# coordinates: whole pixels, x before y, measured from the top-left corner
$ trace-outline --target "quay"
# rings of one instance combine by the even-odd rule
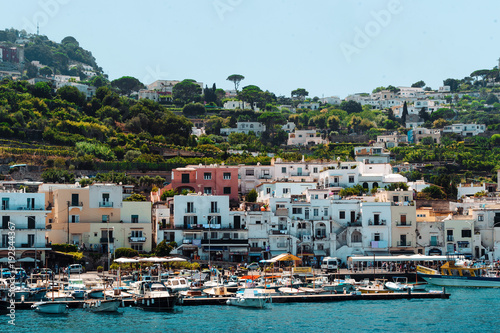
[[[404,293],[389,293],[347,294],[317,294],[295,295],[280,295],[272,296],[272,303],[305,303],[328,302],[353,301],[358,300],[371,300],[420,299],[449,299],[450,295],[443,290],[443,292],[426,292],[422,293],[418,292]],[[226,305],[227,300],[231,297],[220,297],[192,298],[188,297],[179,300],[178,306],[191,306],[214,305]],[[15,309],[24,310],[30,309],[33,304],[38,303],[36,301],[15,302]],[[75,300],[73,301],[67,301],[69,308],[83,308],[84,301]],[[122,307],[132,307],[137,305],[134,299],[122,299]],[[99,299],[95,299],[90,301],[99,301]]]

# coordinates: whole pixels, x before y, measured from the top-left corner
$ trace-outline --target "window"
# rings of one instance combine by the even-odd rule
[[[334,183],[339,183],[339,178],[338,177],[334,177]]]
[[[286,173],[287,171],[286,172],[286,167],[282,167],[281,170],[282,173]]]
[[[375,233],[374,236],[374,241],[381,241],[381,237],[380,233]]]
[[[438,236],[434,236],[436,235],[432,236],[431,234],[430,242],[430,246],[438,246]]]
[[[27,198],[27,208],[28,210],[32,210],[35,209],[35,198]]]
[[[33,247],[35,242],[35,235],[33,234],[28,234],[28,245],[29,247]]]
[[[181,177],[181,182],[184,183],[190,183],[190,175],[188,174],[182,174]]]
[[[225,173],[223,173],[223,179],[226,180],[230,180],[231,178],[231,173],[227,172]]]
[[[233,236],[234,239],[238,239],[239,238],[239,234],[238,233],[234,233]]]
[[[254,176],[254,169],[246,169],[246,175],[249,176]]]
[[[109,216],[107,215],[102,215],[102,223],[107,223],[109,219]]]
[[[349,176],[349,181],[347,182],[351,183],[354,183],[354,176]]]
[[[319,209],[318,208],[314,208],[313,211],[313,216],[318,216],[319,214]]]
[[[211,202],[211,206],[210,213],[218,213],[218,211],[217,202]]]
[[[345,211],[340,211],[339,214],[339,219],[345,219]]]
[[[471,238],[471,230],[469,229],[462,229],[462,238]]]
[[[8,246],[8,235],[6,234],[7,235],[2,235],[2,242],[1,247],[3,248],[7,248]]]
[[[108,193],[103,193],[102,195],[102,199],[103,203],[105,203],[109,202],[110,194]]]
[[[399,196],[395,195],[394,197],[393,195],[393,202],[398,202],[399,200]]]
[[[139,220],[138,215],[131,215],[131,223],[139,223]]]
[[[71,223],[79,223],[79,215],[71,215]]]
[[[223,194],[231,194],[231,187],[224,187],[223,190]]]
[[[260,220],[256,220],[255,223],[257,224],[261,224],[261,221]]]
[[[270,194],[271,190],[271,188],[266,188],[266,194]]]
[[[192,202],[187,202],[186,213],[192,213],[196,212],[194,210],[194,203]]]
[[[141,244],[137,244],[133,243],[135,244],[131,244],[131,248],[134,250],[139,251],[143,251],[143,245]]]
[[[324,216],[327,217],[328,215],[328,207],[324,207]]]
[[[71,194],[71,206],[79,206],[79,194],[77,193],[75,194]]]
[[[131,237],[143,237],[143,231],[141,230],[132,230],[131,233]]]
[[[5,210],[9,210],[9,198],[2,198],[2,206],[1,206],[2,208],[0,209]]]
[[[313,173],[318,173],[318,168],[316,167],[313,168]]]
[[[478,215],[478,221],[484,221],[484,215]]]
[[[292,214],[302,214],[302,208],[298,207],[294,207],[292,210]]]
[[[270,175],[270,171],[266,169],[264,170],[263,171],[263,175],[267,176]]]
[[[204,180],[211,180],[212,178],[212,174],[210,173],[204,173]]]
[[[206,194],[211,195],[212,193],[212,188],[210,187],[204,187],[204,194]]]
[[[28,229],[35,229],[36,227],[35,216],[28,216],[27,219],[28,225]]]
[[[288,188],[283,188],[283,194],[285,194],[289,193],[290,189]]]

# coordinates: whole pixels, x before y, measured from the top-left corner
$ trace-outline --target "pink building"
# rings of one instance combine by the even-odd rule
[[[204,194],[213,195],[228,195],[231,200],[238,200],[238,167],[218,166],[211,165],[209,166],[188,166],[184,168],[179,168],[172,170],[172,178],[171,183],[164,188],[164,190],[177,189],[179,192],[185,189],[192,191],[196,193],[200,192]]]

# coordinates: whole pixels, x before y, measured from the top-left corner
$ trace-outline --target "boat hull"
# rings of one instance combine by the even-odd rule
[[[34,308],[36,312],[50,314],[62,314],[67,313],[68,309],[69,308],[67,304],[63,302],[40,302],[34,304],[33,307]]]
[[[440,286],[461,287],[470,287],[493,288],[500,288],[500,278],[494,277],[475,277],[453,276],[436,275],[428,274],[424,274],[418,273],[428,283]]]
[[[227,304],[237,306],[243,307],[258,308],[265,308],[270,302],[270,298],[268,297],[258,297],[252,298],[236,297],[232,297],[227,300]]]
[[[140,297],[136,299],[137,305],[139,307],[146,311],[168,311],[172,310],[177,302],[177,296],[166,296],[164,297]]]
[[[100,301],[90,302],[86,303],[88,307],[88,310],[92,312],[116,312],[118,309],[120,305],[121,301],[119,300],[104,300]]]

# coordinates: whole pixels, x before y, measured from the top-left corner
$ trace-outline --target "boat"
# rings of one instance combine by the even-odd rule
[[[422,266],[417,266],[417,274],[427,282],[436,285],[442,286],[465,287],[475,287],[496,288],[500,288],[500,275],[496,273],[492,274],[486,267],[477,267],[471,266],[466,263],[460,264],[453,261],[448,261],[440,267],[440,270],[436,270]]]
[[[395,281],[388,281],[385,283],[385,287],[390,290],[395,291],[401,292],[405,291],[409,289],[406,277],[394,277],[393,280]]]
[[[68,280],[68,284],[64,289],[65,291],[71,293],[72,296],[76,299],[84,299],[87,295],[88,290],[86,289],[85,284],[84,284],[82,279],[70,279]]]
[[[32,307],[36,312],[50,314],[63,314],[68,312],[68,308],[69,308],[68,304],[66,302],[56,301],[41,301],[43,302],[38,302],[32,305]]]
[[[173,277],[166,280],[165,284],[166,286],[171,292],[176,293],[181,291],[190,289],[190,285],[187,279],[183,277]]]
[[[136,288],[134,290],[135,298],[135,302],[138,306],[144,310],[157,311],[163,311],[172,310],[177,301],[177,296],[171,294],[163,283],[159,281],[138,281],[140,282],[135,284]]]
[[[87,292],[87,297],[93,299],[97,299],[104,298],[104,291],[105,291],[104,287],[95,287],[97,288],[92,288],[91,290]]]
[[[244,307],[263,308],[270,304],[271,300],[271,296],[259,292],[263,289],[245,289],[242,291],[237,292],[235,297],[232,297],[227,300],[227,305],[232,305]]]
[[[358,289],[361,293],[393,293],[394,291],[385,288],[385,284],[386,280],[384,279],[375,279],[375,281],[373,281],[366,286],[359,286]]]
[[[91,312],[116,312],[118,309],[120,305],[121,301],[112,299],[110,300],[109,300],[86,301],[83,305],[84,309],[88,309]]]
[[[32,295],[32,290],[25,284],[16,282],[15,285],[14,290],[15,300],[18,301],[22,302],[27,301]]]
[[[230,292],[229,292],[226,287],[222,286],[216,286],[214,287],[205,289],[202,291],[210,297],[217,297],[232,296],[235,294]]]
[[[51,290],[46,293],[45,296],[46,299],[52,299],[53,301],[57,301],[61,302],[70,301],[74,300],[73,296],[69,293],[55,290]]]
[[[294,295],[299,293],[303,293],[305,292],[297,288],[285,287],[280,287],[282,288],[278,288],[278,290],[281,294]]]

